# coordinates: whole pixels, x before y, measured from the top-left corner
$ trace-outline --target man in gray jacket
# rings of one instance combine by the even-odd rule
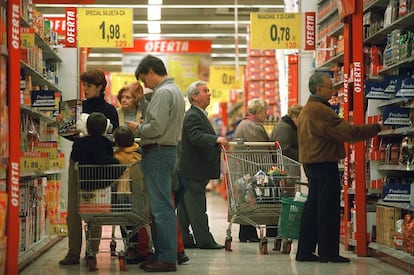
[[[143,58],[135,72],[136,78],[142,81],[146,87],[154,90],[151,100],[146,108],[144,122],[138,126],[136,130],[141,139],[141,147],[143,151],[142,164],[145,186],[149,196],[151,211],[153,219],[153,238],[155,250],[155,261],[147,262],[141,265],[141,268],[148,272],[161,272],[176,271],[177,249],[176,217],[171,196],[171,181],[175,168],[178,142],[184,116],[185,106],[183,95],[172,79],[168,77],[165,66],[161,59],[150,54]]]

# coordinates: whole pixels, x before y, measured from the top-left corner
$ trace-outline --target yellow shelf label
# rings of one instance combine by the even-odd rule
[[[34,29],[32,28],[25,28],[21,27],[20,30],[20,47],[21,49],[25,49],[34,48],[35,46],[35,36]]]
[[[132,23],[133,19],[133,9],[109,8],[77,8],[78,20],[77,22],[78,30],[77,38],[79,47],[129,48],[133,47],[133,27]]]
[[[302,13],[250,13],[251,32],[250,49],[300,49],[301,47],[302,33],[301,35],[302,27]]]
[[[41,171],[46,169],[46,166],[47,158],[26,157],[25,157],[21,157],[20,160],[21,169],[24,171]]]

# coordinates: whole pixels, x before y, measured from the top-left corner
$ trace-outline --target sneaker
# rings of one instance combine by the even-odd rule
[[[330,262],[335,263],[349,263],[350,261],[350,259],[345,257],[343,257],[339,255],[332,257],[319,257],[319,262],[322,263],[326,263]]]
[[[179,252],[178,254],[177,252],[177,263],[180,265],[188,261],[189,261],[189,259],[187,255],[183,252]]]
[[[74,265],[79,264],[80,260],[79,262],[79,256],[76,256],[72,254],[67,254],[60,262],[59,260],[59,265]]]

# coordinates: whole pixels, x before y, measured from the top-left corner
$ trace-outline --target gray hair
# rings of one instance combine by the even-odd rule
[[[322,72],[316,72],[310,77],[308,86],[311,93],[311,94],[315,94],[316,92],[316,88],[321,86],[324,85],[324,79],[326,78],[330,78],[330,76],[328,73]]]
[[[257,99],[251,99],[253,100],[249,101],[247,108],[247,112],[252,114],[256,114],[258,112],[263,111],[267,111],[268,105],[268,103],[264,100],[260,98],[255,98]]]
[[[204,81],[198,80],[200,81],[196,81],[190,84],[187,89],[187,96],[190,103],[191,105],[193,102],[193,100],[192,96],[195,95],[199,94],[200,91],[199,91],[198,87],[201,86],[206,85],[208,84]]]

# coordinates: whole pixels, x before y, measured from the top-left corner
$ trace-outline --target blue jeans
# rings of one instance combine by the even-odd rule
[[[173,205],[171,193],[172,174],[175,170],[176,154],[177,152],[175,147],[154,147],[156,148],[143,149],[142,166],[144,174],[144,183],[149,196],[152,218],[152,232],[156,258],[161,261],[172,263],[176,263],[177,259],[177,244],[176,217]]]

